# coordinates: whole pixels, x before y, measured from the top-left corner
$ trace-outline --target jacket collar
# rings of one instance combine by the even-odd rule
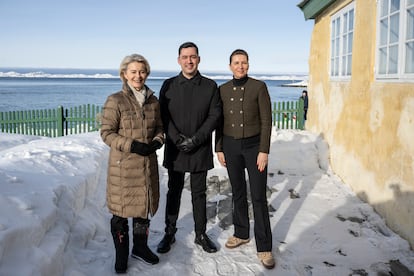
[[[181,71],[179,75],[178,74],[179,83],[181,84],[187,82],[191,83],[195,85],[199,85],[201,81],[202,77],[199,71],[197,71],[196,75],[192,78],[191,79],[187,79],[183,74]]]
[[[132,90],[131,89],[127,83],[123,83],[123,89],[122,87],[123,92],[131,96],[135,97]],[[150,89],[147,85],[144,85],[147,92],[146,94],[146,98],[147,100],[150,96],[154,94],[154,91]]]
[[[232,80],[233,86],[241,86],[245,85],[248,80],[248,75],[246,75],[246,76],[240,79],[236,79],[235,80],[234,75]]]

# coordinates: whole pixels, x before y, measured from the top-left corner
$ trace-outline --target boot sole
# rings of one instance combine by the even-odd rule
[[[208,253],[215,253],[219,250],[216,248],[207,248],[203,247],[203,245],[196,241],[195,242],[196,246],[197,246],[203,250],[204,251]]]
[[[267,265],[262,262],[261,262],[263,266],[267,269],[269,269],[269,270],[274,268],[276,264],[271,265]]]
[[[135,259],[139,260],[145,263],[150,265],[154,265],[159,263],[159,259],[157,262],[149,262],[144,259],[141,257],[137,255],[131,254],[131,257]]]

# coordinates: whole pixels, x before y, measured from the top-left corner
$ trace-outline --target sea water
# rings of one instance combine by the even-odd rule
[[[62,106],[65,108],[73,107],[85,104],[92,104],[103,106],[107,97],[121,89],[122,83],[115,70],[73,69],[39,69],[35,70],[30,68],[26,69],[12,69],[0,68],[0,112],[43,109],[52,109]],[[252,74],[250,76],[264,81],[267,85],[270,97],[272,102],[285,101],[296,101],[301,95],[303,87],[283,87],[282,85],[306,79],[306,76],[279,75],[263,74]],[[151,73],[145,84],[155,92],[157,96],[164,80],[177,74],[179,72],[172,72],[156,71]],[[231,74],[215,73],[208,72],[210,73],[202,74],[215,80],[219,85],[231,79]]]

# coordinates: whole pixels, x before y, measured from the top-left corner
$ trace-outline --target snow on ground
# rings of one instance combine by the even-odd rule
[[[231,250],[224,247],[225,240],[233,234],[231,223],[231,196],[226,170],[218,164],[209,172],[208,187],[208,212],[209,216],[208,233],[219,246],[219,252],[210,254],[195,246],[190,192],[184,189],[175,243],[169,253],[160,255],[160,264],[150,266],[130,257],[128,275],[271,275],[397,275],[395,271],[414,270],[414,254],[407,241],[401,238],[386,226],[383,219],[374,212],[371,206],[359,200],[348,186],[343,183],[330,169],[328,147],[321,137],[307,131],[279,130],[274,129],[269,160],[268,196],[273,236],[273,245],[278,267],[272,270],[265,270],[257,259],[254,239],[248,244]],[[70,276],[93,275],[113,275],[114,249],[109,224],[111,216],[106,208],[105,196],[108,147],[102,142],[98,132],[55,138],[48,138],[0,133],[0,275],[63,275]],[[149,244],[154,251],[163,234],[163,223],[167,177],[166,170],[160,165],[160,182],[161,194],[159,211],[151,221]],[[163,149],[158,151],[159,165],[163,157]]]

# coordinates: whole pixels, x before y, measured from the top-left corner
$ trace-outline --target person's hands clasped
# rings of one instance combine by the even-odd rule
[[[259,152],[257,159],[257,166],[259,171],[262,172],[264,171],[268,163],[268,155],[267,153]]]
[[[139,141],[134,140],[131,145],[131,153],[135,153],[140,155],[143,156],[147,156],[152,153],[154,152],[148,144],[139,142]]]
[[[178,149],[183,152],[189,152],[196,148],[198,145],[197,139],[193,136],[194,137],[186,137],[185,135],[181,134],[180,135],[181,139],[178,141],[177,146]]]

